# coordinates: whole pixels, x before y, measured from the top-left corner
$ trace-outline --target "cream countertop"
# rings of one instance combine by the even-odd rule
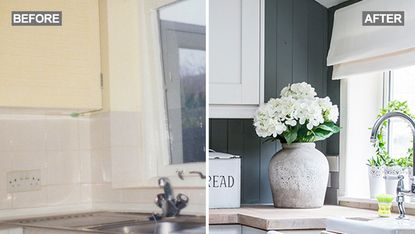
[[[287,209],[275,208],[271,205],[257,205],[253,206],[246,206],[236,209],[209,209],[209,224],[239,224],[253,227],[265,230],[284,230],[319,229],[325,229],[325,222],[327,218],[340,217],[350,218],[355,217],[374,218],[378,217],[376,211],[370,210],[346,207],[329,205],[314,209]],[[407,216],[411,218],[415,218],[414,216]],[[393,214],[392,216],[397,216],[397,214]]]

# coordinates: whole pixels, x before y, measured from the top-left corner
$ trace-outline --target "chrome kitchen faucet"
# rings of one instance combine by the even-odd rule
[[[415,164],[415,123],[413,119],[407,115],[401,112],[390,112],[377,119],[372,129],[370,140],[373,144],[376,144],[377,134],[380,127],[384,121],[389,119],[393,117],[399,117],[409,122],[412,131],[413,139],[413,154],[414,166]],[[399,219],[404,219],[406,214],[404,204],[404,196],[406,195],[411,196],[415,196],[415,182],[414,178],[415,174],[415,167],[413,167],[413,171],[411,181],[412,179],[412,187],[409,191],[404,188],[404,184],[403,180],[405,176],[401,175],[397,177],[398,181],[396,192],[396,201],[398,205],[399,213]]]
[[[176,200],[174,197],[172,188],[169,179],[165,177],[161,177],[158,181],[159,187],[163,188],[164,192],[157,195],[155,199],[155,204],[162,209],[162,213],[161,216],[164,217],[170,217],[179,215],[180,211],[187,206],[189,199],[185,194],[179,193],[176,198]]]

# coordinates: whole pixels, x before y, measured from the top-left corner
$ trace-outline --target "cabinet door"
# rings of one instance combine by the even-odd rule
[[[212,234],[242,234],[242,226],[240,225],[210,225],[209,228],[209,233]]]
[[[209,3],[209,63],[210,105],[220,104],[237,105],[258,105],[260,102],[260,0],[210,0]]]
[[[99,9],[97,0],[39,0],[35,1],[25,0],[16,0],[10,1],[0,0],[0,107],[24,107],[70,109],[84,110],[101,108],[100,67]],[[11,11],[62,11],[62,26],[11,26]]]

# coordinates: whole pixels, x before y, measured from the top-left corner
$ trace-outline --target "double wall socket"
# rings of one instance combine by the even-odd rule
[[[35,170],[15,171],[11,171],[7,173],[7,191],[11,193],[16,192],[20,192],[31,191],[40,190],[41,188],[41,171],[42,170],[39,169]]]

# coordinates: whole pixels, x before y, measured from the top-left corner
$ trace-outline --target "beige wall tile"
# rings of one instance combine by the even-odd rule
[[[47,204],[50,206],[57,206],[62,205],[75,204],[80,203],[81,199],[81,188],[80,184],[74,184],[70,185],[51,185],[47,186]]]

